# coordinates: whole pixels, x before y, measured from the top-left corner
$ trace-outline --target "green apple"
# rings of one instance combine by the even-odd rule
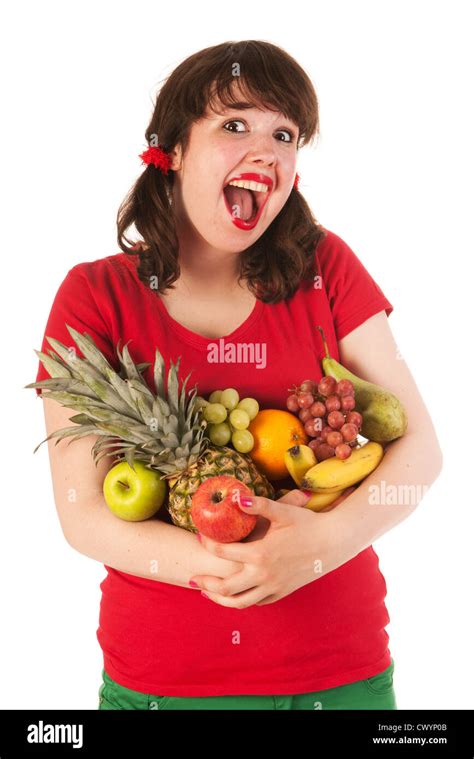
[[[135,472],[126,461],[122,461],[110,469],[103,482],[103,491],[105,500],[110,510],[118,517],[127,521],[141,521],[152,517],[161,507],[165,499],[167,491],[166,481],[162,480],[159,472],[147,468],[145,464],[138,460],[134,460]]]

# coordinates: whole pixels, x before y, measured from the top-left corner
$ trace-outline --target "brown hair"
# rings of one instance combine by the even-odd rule
[[[208,105],[212,108],[215,96],[226,107],[236,102],[232,89],[236,79],[234,74],[236,63],[240,68],[238,80],[239,88],[253,106],[273,107],[299,126],[298,149],[314,139],[319,132],[318,100],[310,79],[296,61],[281,48],[264,41],[251,40],[224,43],[201,50],[188,57],[172,71],[159,91],[151,120],[145,132],[147,142],[156,144],[156,139],[167,152],[179,144],[185,154],[192,124],[203,116]],[[316,220],[301,193],[293,188],[283,208],[259,239],[240,254],[239,281],[245,277],[250,290],[262,301],[272,303],[291,297],[297,289],[302,278],[313,279],[316,273],[314,247],[325,235],[325,230]],[[172,203],[173,170],[166,175],[151,164],[146,167],[121,204],[117,214],[117,239],[121,250],[128,255],[140,256],[137,271],[140,280],[149,285],[151,276],[157,277],[159,291],[163,292],[178,279],[180,272],[178,259],[179,245]],[[131,242],[125,234],[133,223],[144,242]]]

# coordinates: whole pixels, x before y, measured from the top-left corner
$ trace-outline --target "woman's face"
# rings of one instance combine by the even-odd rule
[[[240,252],[252,245],[265,231],[284,206],[292,190],[295,177],[299,130],[296,124],[281,114],[273,111],[239,107],[225,108],[220,104],[218,114],[208,108],[204,116],[192,125],[188,146],[184,156],[179,146],[172,152],[175,175],[173,191],[175,211],[179,220],[180,231],[188,243],[198,236],[211,247],[225,252]],[[250,181],[258,181],[257,185],[251,185],[252,192],[244,188],[224,191],[224,187],[234,178],[247,173],[257,175]],[[257,221],[244,221],[253,214]],[[252,195],[255,199],[255,206],[252,205]]]

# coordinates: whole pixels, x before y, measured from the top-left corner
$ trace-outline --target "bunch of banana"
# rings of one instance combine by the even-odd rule
[[[370,441],[359,448],[354,448],[350,456],[346,459],[340,459],[332,457],[318,463],[312,449],[305,445],[297,445],[285,451],[285,463],[291,476],[299,488],[312,491],[313,495],[305,506],[315,511],[319,511],[336,500],[344,490],[366,478],[379,464],[385,452],[381,444]]]

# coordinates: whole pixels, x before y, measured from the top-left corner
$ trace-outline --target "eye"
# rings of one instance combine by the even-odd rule
[[[237,123],[243,124],[244,122],[240,120],[231,120],[233,121],[226,122],[225,126],[224,124],[224,129],[230,124],[239,124]],[[233,131],[235,130],[230,130],[226,129],[226,131]]]
[[[290,143],[294,142],[295,136],[292,131],[287,129],[278,130],[277,134],[284,134],[288,135],[288,139],[279,140],[277,141],[283,142]],[[245,126],[244,121],[240,120],[234,120],[226,122],[222,127],[227,131],[241,133],[245,130],[239,130],[227,129],[228,126],[234,124],[241,124]]]
[[[284,129],[286,130],[279,130],[279,133],[286,133],[289,137],[289,139],[285,140],[279,140],[281,141],[290,143],[294,141],[294,135],[292,131]]]

